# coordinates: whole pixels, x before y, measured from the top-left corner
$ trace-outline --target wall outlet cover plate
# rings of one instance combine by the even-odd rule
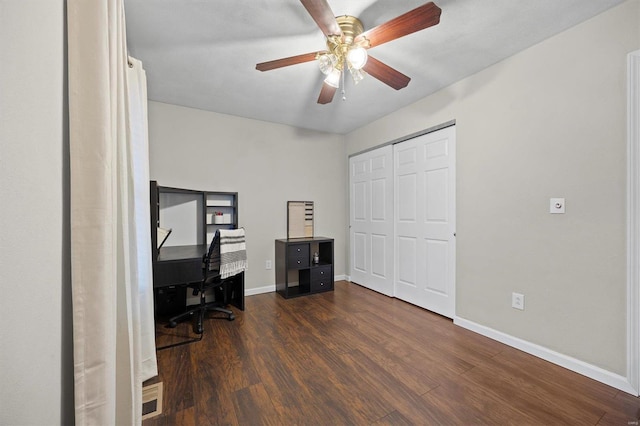
[[[523,294],[515,293],[516,292],[512,293],[512,307],[516,309],[523,310],[524,310],[524,300],[525,296]]]
[[[564,214],[565,212],[565,199],[563,198],[550,198],[550,205],[549,210],[551,214]]]

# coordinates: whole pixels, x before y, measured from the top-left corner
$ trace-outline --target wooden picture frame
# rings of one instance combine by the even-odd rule
[[[314,205],[313,201],[287,201],[287,238],[311,238],[314,234],[314,227],[313,223],[314,219]]]

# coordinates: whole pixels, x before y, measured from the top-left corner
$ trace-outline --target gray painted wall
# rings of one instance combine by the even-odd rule
[[[73,388],[68,199],[68,155],[65,38],[65,0],[2,0],[0,4],[0,152],[0,197],[3,201],[0,216],[3,229],[0,239],[0,282],[2,286],[0,334],[0,425],[39,424],[73,424]]]
[[[275,285],[275,270],[265,270],[265,260],[271,260],[275,266],[274,252],[274,239],[286,238],[287,200],[314,201],[314,235],[335,238],[335,275],[345,275],[345,240],[346,218],[343,213],[346,208],[346,157],[343,136],[298,129],[292,127],[155,102],[149,102],[150,174],[160,185],[214,191],[233,191],[239,193],[239,225],[246,229],[249,269],[246,274],[246,287],[248,291]]]

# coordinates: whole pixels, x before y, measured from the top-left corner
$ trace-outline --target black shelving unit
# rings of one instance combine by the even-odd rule
[[[194,225],[198,230],[197,241],[191,241],[187,244],[210,244],[216,229],[236,229],[238,225],[238,192],[203,191],[171,187],[157,185],[157,181],[150,181],[150,189],[152,245],[155,257],[159,254],[156,247],[157,239],[157,227],[171,228],[173,224],[162,223],[161,216],[161,210],[169,207],[173,201],[171,197],[176,196],[181,197],[185,200],[194,202],[196,206],[192,220],[197,221]],[[171,235],[165,246],[172,246]],[[216,220],[216,213],[221,213],[220,219]]]
[[[276,277],[276,292],[286,298],[290,298],[328,291],[332,291],[334,287],[334,240],[326,237],[279,239],[275,241]],[[314,259],[317,252],[317,261]]]

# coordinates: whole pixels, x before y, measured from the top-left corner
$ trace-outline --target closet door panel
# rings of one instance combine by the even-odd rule
[[[367,234],[358,232],[353,234],[353,239],[352,237],[353,245],[352,243],[353,257],[352,255],[353,262],[352,266],[354,270],[361,273],[366,274],[368,270],[366,259],[367,259]]]
[[[398,297],[406,291],[405,285],[411,288],[407,294],[411,294],[417,288],[417,276],[416,261],[418,260],[417,251],[417,239],[413,237],[399,236],[397,239],[398,265],[397,271],[398,283],[402,286],[399,290]]]
[[[447,297],[447,281],[448,277],[447,272],[449,267],[448,262],[448,241],[428,239],[425,240],[426,254],[424,264],[426,268],[425,273],[425,291],[434,292]]]
[[[450,127],[399,143],[394,148],[394,174],[396,193],[395,239],[397,249],[395,255],[396,274],[395,281],[395,293],[397,297],[450,318],[455,315],[455,128]]]
[[[350,192],[350,277],[351,281],[387,295],[393,295],[393,178],[392,147],[388,146],[349,158]]]
[[[386,268],[387,264],[386,260],[388,255],[387,244],[388,237],[384,235],[372,234],[371,237],[371,243],[372,261],[371,274],[386,280],[387,274]]]

